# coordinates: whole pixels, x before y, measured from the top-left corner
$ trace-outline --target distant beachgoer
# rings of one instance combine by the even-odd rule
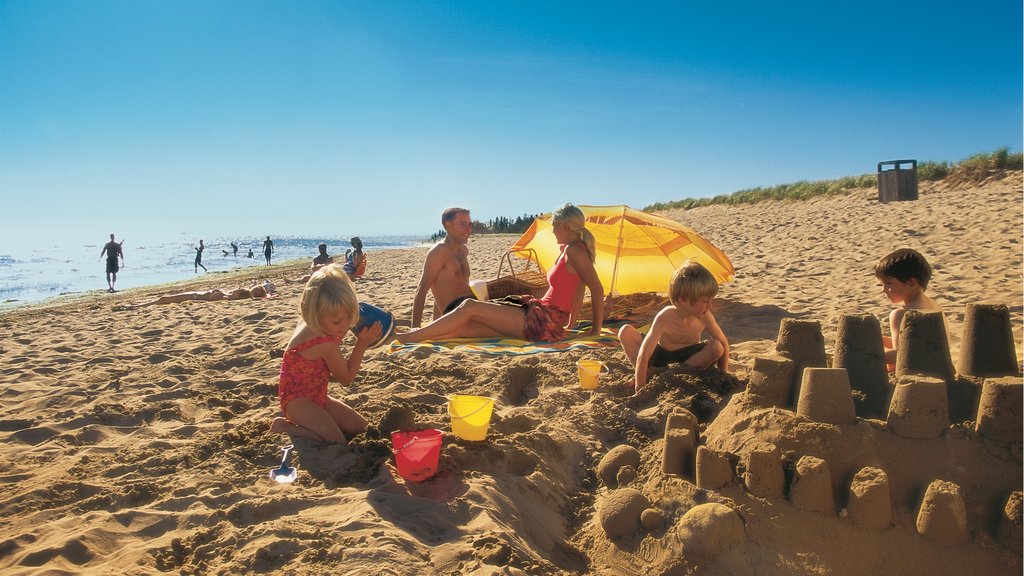
[[[195,265],[195,271],[197,274],[199,266],[204,268],[204,272],[208,272],[207,268],[202,264],[202,255],[205,248],[202,238],[199,242],[199,246],[194,248],[196,251],[196,255],[194,263]]]
[[[115,292],[116,275],[119,269],[118,262],[118,258],[120,258],[120,266],[124,267],[123,245],[124,239],[120,243],[115,241],[115,236],[112,232],[110,235],[110,241],[106,243],[101,252],[101,258],[106,254],[106,276],[108,283],[108,292]]]
[[[252,259],[250,258],[254,258],[254,253],[252,249],[250,248],[246,257]]]
[[[403,343],[466,337],[475,338],[510,337],[536,341],[555,341],[564,338],[565,329],[574,325],[584,294],[584,288],[590,288],[592,307],[592,325],[590,333],[598,336],[601,332],[604,316],[604,291],[594,266],[596,240],[585,227],[585,216],[578,207],[567,204],[554,213],[552,220],[552,231],[562,251],[547,274],[550,289],[539,299],[528,295],[507,297],[501,301],[482,302],[468,298],[450,312],[424,327],[397,335],[397,339]]]
[[[347,385],[354,381],[367,347],[382,335],[380,321],[360,330],[347,360],[338,346],[358,318],[359,304],[353,284],[340,265],[330,264],[314,272],[302,295],[300,303],[301,317],[282,358],[279,383],[279,401],[283,417],[274,418],[270,431],[322,441],[346,444],[348,437],[365,432],[368,423],[365,418],[346,404],[328,395],[328,382],[332,379]]]
[[[298,278],[292,279],[285,278],[285,282],[290,283],[307,283],[310,279],[313,272],[320,269],[329,264],[333,263],[333,258],[327,254],[327,244],[321,243],[318,247],[319,252],[318,256],[314,257],[310,266],[310,273]]]
[[[226,291],[218,288],[202,291],[192,291],[176,293],[158,297],[152,300],[139,303],[120,306],[115,307],[115,310],[124,310],[156,305],[171,304],[189,301],[219,301],[266,298],[277,298],[276,287],[271,281],[267,280],[260,284],[253,285],[249,288],[242,288]]]
[[[222,251],[223,257],[227,257],[229,254],[227,250],[223,250],[222,248]]]
[[[313,258],[310,268],[311,272],[315,271],[320,268],[328,264],[333,263],[333,258],[327,254],[327,246],[324,242],[318,245],[318,255]]]
[[[691,367],[703,369],[717,362],[718,367],[724,372],[728,370],[729,349],[728,342],[711,311],[712,300],[718,291],[718,285],[713,275],[702,264],[688,259],[674,274],[669,285],[670,304],[658,312],[646,336],[630,325],[623,326],[618,333],[621,347],[634,368],[634,386],[637,391],[646,384],[649,367],[663,367],[671,363],[681,363]],[[710,338],[702,341],[701,337],[705,331]]]
[[[899,336],[902,320],[907,310],[925,310],[942,312],[941,306],[924,293],[932,275],[932,268],[923,255],[914,250],[904,248],[892,252],[879,261],[875,268],[875,274],[881,285],[883,294],[894,304],[900,305],[889,314],[890,337],[883,337],[887,369],[891,372],[895,371],[896,357],[899,344]]]
[[[472,223],[469,209],[457,207],[447,208],[442,214],[441,222],[446,232],[445,239],[434,246],[428,251],[413,305],[412,328],[420,327],[428,291],[432,294],[434,302],[433,321],[451,311],[463,301],[475,297],[469,286],[470,269],[467,244],[472,231]]]
[[[346,261],[343,266],[344,270],[353,280],[358,277],[363,275],[365,271],[365,256],[362,250],[363,244],[359,237],[352,237],[349,242],[353,248],[347,249],[345,255]]]
[[[232,256],[237,257],[238,250],[238,246],[236,243],[232,242],[231,241],[230,245],[232,249]]]
[[[271,257],[274,250],[273,243],[268,235],[266,239],[263,243],[264,254],[265,256],[267,266],[271,265]]]

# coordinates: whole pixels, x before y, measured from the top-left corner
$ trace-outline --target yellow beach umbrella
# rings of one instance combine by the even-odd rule
[[[670,279],[677,268],[688,259],[696,259],[711,272],[719,283],[732,281],[734,273],[733,265],[724,253],[693,230],[672,220],[621,205],[617,206],[579,206],[586,218],[586,228],[595,236],[597,257],[595,267],[603,286],[608,294],[629,294],[643,292],[667,292]],[[536,217],[531,227],[508,249],[525,259],[530,249],[534,250],[545,272],[553,265],[559,254],[559,247],[552,232],[552,213]]]

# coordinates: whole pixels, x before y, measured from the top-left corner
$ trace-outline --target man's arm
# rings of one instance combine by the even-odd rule
[[[422,315],[427,293],[433,285],[442,267],[442,259],[437,251],[438,247],[436,246],[428,251],[421,277],[414,300],[412,323],[412,328],[417,328],[421,326]]]

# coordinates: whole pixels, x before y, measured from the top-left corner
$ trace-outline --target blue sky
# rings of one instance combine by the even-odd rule
[[[658,201],[729,193],[742,188],[873,172],[878,161],[894,159],[953,160],[1005,146],[1020,151],[1022,136],[1022,17],[1020,0],[961,2],[417,2],[105,1],[0,0],[0,194],[5,205],[0,222],[9,233],[129,234],[184,233],[271,235],[427,234],[439,228],[438,215],[447,205],[469,206],[477,219],[550,211],[563,203],[646,205]]]

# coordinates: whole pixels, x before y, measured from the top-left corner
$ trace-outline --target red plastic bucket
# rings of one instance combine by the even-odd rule
[[[392,447],[399,475],[408,480],[417,482],[427,480],[436,473],[442,445],[442,431],[435,429],[422,429],[424,430],[398,431],[392,433]]]

